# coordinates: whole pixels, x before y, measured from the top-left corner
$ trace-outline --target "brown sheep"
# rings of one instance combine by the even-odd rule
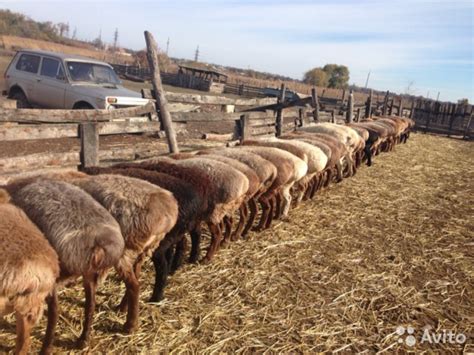
[[[123,255],[115,266],[116,271],[126,286],[126,292],[119,307],[120,311],[124,312],[128,309],[126,322],[123,329],[130,333],[136,328],[138,319],[140,286],[139,281],[140,270],[145,257],[154,251],[168,232],[173,228],[176,223],[178,214],[178,207],[177,202],[171,192],[143,180],[120,175],[106,174],[91,176],[76,172],[51,174],[50,177],[66,181],[79,187],[89,194],[98,202],[109,211],[119,224],[125,243],[125,247]]]
[[[8,202],[10,198],[5,190],[0,189],[0,240],[0,283],[0,316],[8,313],[15,312],[17,325],[17,334],[15,354],[27,354],[29,349],[31,329],[42,316],[45,298],[56,298],[55,284],[59,274],[59,265],[58,256],[39,229],[30,221],[23,211]]]
[[[42,178],[38,178],[29,183],[23,182],[6,186],[12,197],[13,203],[21,208],[26,214],[41,230],[57,253],[60,261],[60,275],[59,282],[65,282],[82,277],[86,296],[84,324],[82,333],[78,341],[79,346],[85,346],[89,340],[93,315],[95,310],[95,295],[98,282],[111,267],[115,266],[122,256],[124,248],[124,241],[118,224],[112,216],[97,202],[89,195],[81,189],[68,183]],[[48,348],[52,343],[57,317],[57,305],[54,299],[48,308],[48,330],[43,347]]]
[[[262,203],[261,197],[272,185],[277,177],[277,169],[274,164],[256,154],[249,152],[243,152],[236,149],[229,148],[223,149],[215,149],[208,149],[198,152],[199,155],[204,155],[208,154],[219,155],[237,160],[244,164],[245,164],[255,172],[259,178],[261,183],[261,189],[257,194],[257,202]],[[253,224],[258,211],[258,206],[253,198],[249,202],[250,213],[246,224],[241,234],[245,238]]]

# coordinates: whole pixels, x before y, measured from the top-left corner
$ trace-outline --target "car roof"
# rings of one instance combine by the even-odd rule
[[[26,49],[22,49],[17,52],[32,54],[47,56],[50,56],[58,58],[62,60],[74,60],[85,61],[93,63],[101,64],[105,65],[110,66],[108,63],[104,62],[91,58],[83,56],[67,54],[65,53],[49,51],[39,50]]]

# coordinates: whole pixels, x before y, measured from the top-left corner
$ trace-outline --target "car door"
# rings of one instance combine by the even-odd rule
[[[24,92],[29,102],[36,105],[35,86],[37,82],[39,68],[41,59],[42,58],[38,55],[27,53],[22,53],[16,63],[14,73],[11,77],[12,84],[16,84],[20,86]]]
[[[35,99],[38,105],[47,108],[64,109],[65,94],[68,83],[67,83],[63,67],[59,59],[50,57],[43,56],[41,63],[41,67],[37,81],[35,85]]]

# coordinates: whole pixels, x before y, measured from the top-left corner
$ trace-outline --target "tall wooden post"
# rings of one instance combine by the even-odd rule
[[[80,124],[80,139],[81,143],[80,160],[81,164],[80,169],[87,168],[99,165],[99,137],[98,124],[95,122],[86,122]]]
[[[389,111],[388,110],[388,115],[391,116],[393,112],[393,107],[395,98],[393,97],[390,102]]]
[[[150,32],[146,31],[144,32],[147,49],[147,55],[149,64],[151,71],[152,83],[158,108],[160,112],[161,122],[165,131],[168,143],[170,153],[178,153],[179,151],[176,135],[173,127],[170,113],[168,108],[168,104],[162,84],[159,65],[157,44]]]
[[[387,90],[384,100],[383,108],[382,113],[383,116],[386,116],[388,111],[388,106],[389,94],[390,94],[388,90]]]
[[[247,114],[240,116],[240,142],[242,142],[250,138],[251,133],[250,132],[250,122],[249,115]]]
[[[415,99],[413,99],[412,102],[410,114],[410,118],[413,119],[415,118]]]
[[[404,98],[400,97],[400,101],[398,115],[399,117],[403,117],[403,99]]]
[[[279,107],[277,111],[276,120],[275,124],[276,132],[275,133],[277,137],[280,137],[282,133],[283,115],[283,108]],[[285,100],[286,91],[286,87],[284,83],[281,84],[281,89],[280,96],[278,100],[278,104],[283,104]]]
[[[373,91],[371,88],[369,96],[366,103],[365,118],[370,118],[371,116],[372,105],[373,95]]]
[[[315,122],[319,122],[319,102],[316,89],[314,86],[311,90],[312,100],[313,114],[313,118]]]
[[[352,123],[353,121],[354,102],[354,97],[353,92],[351,89],[348,99],[348,108],[346,114],[346,122],[348,123]]]
[[[336,123],[336,116],[335,118],[336,114],[336,111],[333,109],[331,112],[331,123]]]
[[[357,108],[356,118],[356,122],[360,122],[361,112],[361,108],[359,108],[361,107]]]

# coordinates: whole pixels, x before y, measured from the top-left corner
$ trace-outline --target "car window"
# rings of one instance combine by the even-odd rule
[[[58,60],[54,59],[48,58],[43,57],[42,65],[41,66],[41,70],[40,75],[52,78],[56,78],[57,77],[59,65],[60,65]]]
[[[22,71],[24,71],[32,73],[37,73],[38,71],[40,61],[40,57],[35,55],[26,54],[22,54],[19,59],[16,65],[16,69]]]

